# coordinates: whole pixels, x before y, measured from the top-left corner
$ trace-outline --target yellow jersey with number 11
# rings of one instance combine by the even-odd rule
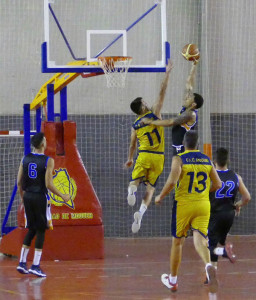
[[[138,148],[139,152],[143,152],[156,153],[163,154],[164,152],[164,128],[160,126],[150,125],[152,124],[146,125],[140,123],[140,122],[143,118],[147,118],[155,120],[160,119],[151,111],[150,111],[145,114],[136,119],[137,120],[133,123],[133,127],[136,132],[137,137],[139,144]]]

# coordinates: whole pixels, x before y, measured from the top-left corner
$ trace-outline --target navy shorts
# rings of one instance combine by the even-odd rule
[[[235,215],[235,210],[231,210],[225,211],[226,210],[222,211],[216,212],[211,212],[208,231],[209,244],[209,248],[211,255],[211,261],[217,261],[218,259],[217,255],[214,254],[213,251],[218,245],[219,244],[223,246],[224,246],[226,241],[227,235],[229,232],[233,223]]]
[[[47,222],[46,212],[47,204],[47,198],[46,194],[38,193],[25,192],[23,197],[26,219],[26,227],[30,229],[39,230],[43,230],[47,228],[48,227]]]

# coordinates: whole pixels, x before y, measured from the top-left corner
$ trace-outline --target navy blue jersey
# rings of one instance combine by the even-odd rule
[[[179,151],[180,150],[183,144],[183,142],[184,136],[186,132],[194,129],[197,123],[198,119],[198,114],[197,110],[193,110],[196,114],[196,118],[195,122],[191,125],[189,125],[186,123],[180,125],[176,125],[172,127],[172,146],[178,149],[177,150],[177,152],[181,152]],[[179,114],[180,115],[185,112],[186,108],[184,107],[183,107]]]
[[[23,177],[22,186],[23,190],[27,192],[38,193],[42,193],[46,194],[47,193],[47,189],[45,183],[45,176],[47,165],[47,164],[49,157],[43,154],[42,154],[31,153],[23,157]]]
[[[222,187],[216,191],[210,193],[211,208],[211,212],[214,212],[228,210],[234,210],[235,208],[234,202],[239,188],[239,180],[237,175],[234,171],[230,170],[220,171],[222,170],[217,170],[217,172],[222,182]]]

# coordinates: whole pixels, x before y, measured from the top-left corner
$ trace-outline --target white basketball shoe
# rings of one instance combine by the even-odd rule
[[[137,186],[135,185],[130,185],[128,188],[128,194],[127,199],[128,203],[130,206],[134,206],[136,202],[136,200]]]
[[[140,229],[141,226],[142,214],[138,211],[134,213],[134,221],[132,225],[132,231],[133,233],[137,233]]]

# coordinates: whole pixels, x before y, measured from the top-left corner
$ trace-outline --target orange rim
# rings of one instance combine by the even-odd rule
[[[98,60],[102,62],[105,61],[107,63],[111,62],[109,61],[115,61],[113,62],[119,61],[123,61],[130,60],[133,58],[129,56],[101,56],[97,58],[99,59]]]

